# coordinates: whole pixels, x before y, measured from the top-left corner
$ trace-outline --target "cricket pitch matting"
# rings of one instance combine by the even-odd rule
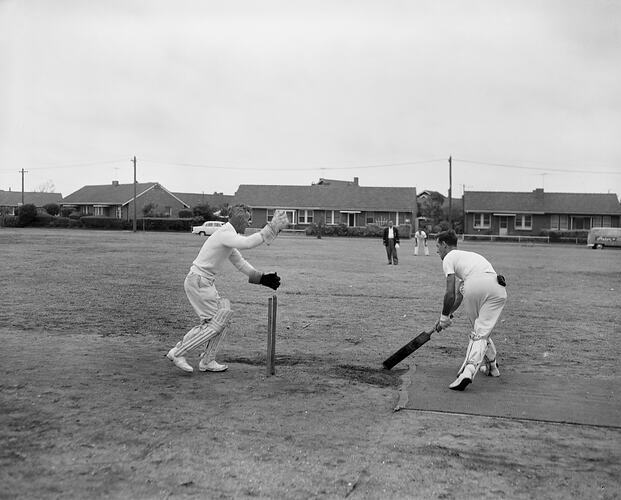
[[[463,392],[450,390],[448,386],[456,377],[457,365],[429,366],[410,363],[410,369],[403,377],[402,397],[397,409],[423,410],[511,418],[612,427],[621,428],[621,399],[618,392],[619,380],[597,379],[578,376],[554,376],[520,372],[500,367],[502,377],[496,378],[478,374],[473,382]]]

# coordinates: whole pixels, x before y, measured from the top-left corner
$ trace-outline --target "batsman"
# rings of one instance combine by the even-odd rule
[[[244,259],[239,249],[249,249],[265,243],[269,245],[288,224],[288,220],[284,211],[276,211],[271,221],[258,232],[248,236],[243,235],[249,224],[251,213],[245,205],[236,205],[231,208],[229,221],[206,240],[193,263],[184,282],[184,287],[188,300],[199,317],[200,323],[189,331],[165,356],[178,368],[186,372],[193,372],[193,368],[186,359],[186,355],[196,349],[201,349],[199,371],[218,372],[226,370],[227,366],[216,361],[216,355],[223,339],[232,314],[229,300],[220,297],[214,283],[217,275],[228,259],[238,270],[248,276],[250,283],[263,285],[276,291],[280,284],[280,278],[275,272],[265,273],[259,271]]]
[[[448,328],[452,324],[451,315],[463,302],[464,309],[471,326],[468,346],[465,359],[458,372],[456,380],[449,385],[450,389],[462,391],[471,383],[479,370],[493,377],[500,376],[496,359],[497,353],[491,335],[505,305],[507,294],[505,289],[506,283],[504,277],[497,274],[489,261],[477,253],[457,250],[457,237],[453,229],[439,233],[437,240],[437,252],[442,260],[443,270],[446,277],[446,287],[441,315],[436,325],[438,331]]]

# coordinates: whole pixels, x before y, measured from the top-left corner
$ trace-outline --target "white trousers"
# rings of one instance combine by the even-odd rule
[[[419,255],[419,251],[424,253],[425,256],[429,256],[429,249],[427,245],[425,244],[424,240],[420,240],[422,241],[416,243],[414,247],[414,255],[417,256]]]
[[[176,355],[181,356],[198,347],[203,347],[202,355],[207,357],[207,361],[214,360],[221,341],[223,338],[231,316],[230,304],[228,300],[220,297],[214,285],[214,279],[203,276],[190,272],[184,282],[184,288],[190,303],[200,319],[200,324],[192,328],[176,346]]]
[[[496,350],[490,336],[501,314],[507,299],[506,289],[497,283],[496,274],[488,273],[471,277],[462,284],[461,292],[463,296],[462,305],[471,326],[470,340],[465,360],[459,372],[459,374],[468,363],[474,365],[477,371],[487,352],[491,361],[496,358]]]

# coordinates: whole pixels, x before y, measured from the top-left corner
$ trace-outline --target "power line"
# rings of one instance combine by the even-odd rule
[[[263,168],[249,167],[227,166],[203,164],[186,163],[180,162],[167,162],[145,159],[141,159],[142,162],[156,164],[174,166],[182,166],[196,168],[244,171],[285,171],[289,172],[293,171],[297,172],[306,171],[329,170],[354,170],[363,169],[382,168],[394,166],[407,166],[425,164],[444,161],[446,159],[436,159],[417,161],[363,165],[344,167],[332,167],[320,166],[300,168],[289,167],[283,168]]]
[[[394,167],[402,167],[429,164],[447,161],[443,158],[420,160],[348,166],[315,166],[299,168],[292,167],[276,168],[263,168],[240,166],[228,166],[199,163],[192,163],[143,159],[140,161],[153,164],[219,170],[242,171],[264,171],[287,172],[349,170],[355,170]],[[577,170],[561,168],[535,167],[506,163],[478,161],[459,158],[453,158],[454,161],[475,165],[479,165],[545,172],[573,173],[607,175],[621,175],[621,171]],[[47,170],[69,168],[75,168],[113,164],[127,162],[126,157],[121,159],[76,163],[69,163],[41,166],[29,166],[30,170]],[[0,171],[12,171],[12,168],[0,168]]]
[[[565,169],[542,167],[531,167],[520,165],[501,163],[494,163],[454,158],[455,161],[472,164],[481,165],[527,170],[533,170],[547,172],[578,173],[608,175],[621,175],[621,171],[604,171],[582,170]]]
[[[117,163],[126,162],[126,158],[122,158],[124,159],[101,161],[87,162],[83,163],[67,164],[62,164],[52,165],[40,167],[28,167],[32,170],[46,170],[50,169],[71,168],[81,167],[94,166],[109,164]],[[0,171],[10,171],[14,169],[5,168],[4,169],[0,169]]]

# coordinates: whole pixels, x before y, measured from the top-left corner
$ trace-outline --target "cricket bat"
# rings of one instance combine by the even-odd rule
[[[383,362],[383,366],[387,369],[391,369],[423,345],[430,339],[432,334],[436,331],[435,327],[431,330],[422,332],[388,358]]]

